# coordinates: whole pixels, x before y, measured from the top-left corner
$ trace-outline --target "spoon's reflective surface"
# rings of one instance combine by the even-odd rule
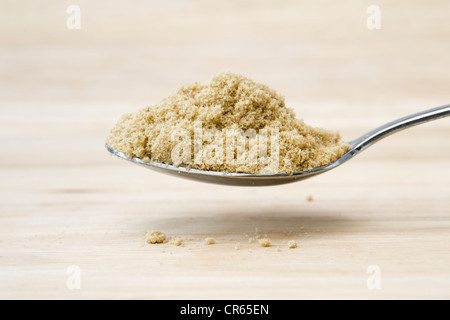
[[[352,158],[376,142],[394,133],[414,126],[423,123],[445,117],[450,115],[450,104],[420,112],[395,120],[377,128],[354,140],[349,142],[350,149],[347,153],[337,160],[325,166],[306,171],[298,172],[291,174],[273,174],[259,175],[239,173],[230,173],[210,171],[206,171],[181,167],[154,162],[145,162],[141,159],[129,156],[106,145],[107,150],[113,154],[121,158],[153,170],[179,177],[204,182],[227,185],[244,186],[264,186],[284,184],[299,181],[325,172],[335,168]]]

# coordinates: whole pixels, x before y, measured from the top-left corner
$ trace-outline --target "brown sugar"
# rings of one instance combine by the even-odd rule
[[[215,239],[210,237],[204,239],[204,244],[206,245],[210,245],[215,244]]]
[[[174,236],[169,239],[168,243],[175,246],[183,246],[183,240],[177,236]]]
[[[259,241],[260,245],[264,247],[268,247],[271,246],[271,242],[270,239],[266,238],[263,238],[259,239]]]
[[[297,248],[298,245],[297,244],[294,240],[289,240],[287,244],[290,249]]]
[[[308,170],[326,165],[338,159],[349,150],[349,145],[342,141],[339,134],[306,125],[302,120],[296,118],[294,112],[285,106],[284,98],[267,86],[253,81],[243,76],[223,71],[204,84],[196,83],[185,86],[155,105],[130,114],[124,114],[111,131],[107,139],[108,145],[130,156],[142,159],[146,162],[152,161],[203,170],[256,174],[269,173],[290,173]]]
[[[145,241],[149,244],[157,244],[164,243],[166,240],[166,236],[165,234],[158,231],[147,231],[145,235]]]

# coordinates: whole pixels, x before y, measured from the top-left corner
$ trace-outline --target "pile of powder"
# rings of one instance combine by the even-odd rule
[[[258,240],[260,241],[259,242],[261,246],[266,247],[270,247],[271,245],[271,240],[267,238],[262,238]]]
[[[206,245],[210,245],[215,244],[215,239],[210,237],[204,239],[204,244]]]
[[[155,231],[153,230],[151,231],[147,231],[145,234],[144,238],[146,243],[151,244],[158,244],[167,243],[176,246],[183,246],[183,240],[177,236],[173,236],[169,238],[163,233],[159,231]]]
[[[216,75],[209,82],[202,84],[196,83],[183,87],[157,104],[134,113],[124,115],[113,128],[107,140],[108,145],[130,156],[161,163],[174,164],[171,153],[179,142],[172,134],[177,130],[188,134],[192,142],[191,162],[187,164],[176,164],[196,169],[216,171],[260,174],[265,173],[290,173],[308,170],[328,164],[338,159],[349,150],[349,146],[341,140],[339,134],[306,125],[302,120],[295,118],[294,112],[285,106],[284,98],[267,86],[253,81],[243,76],[227,72]],[[212,155],[217,156],[216,152],[222,152],[226,149],[204,153],[200,161],[195,161],[195,132],[194,123],[201,121],[200,130],[205,138],[211,130],[267,130],[269,142],[272,130],[278,130],[278,164],[268,170],[268,165],[263,161],[240,161],[223,156],[224,161],[212,161]],[[216,142],[202,138],[201,143],[204,149]],[[271,155],[271,150],[268,146],[268,155]]]
[[[297,244],[294,240],[289,240],[287,244],[289,248],[294,249],[292,248],[297,248],[298,245]]]
[[[183,246],[183,240],[180,238],[176,236],[174,236],[170,238],[168,242],[169,244],[177,246]]]
[[[145,241],[149,244],[157,244],[164,243],[166,240],[166,236],[165,234],[158,231],[152,231],[154,230],[146,232],[145,237]]]

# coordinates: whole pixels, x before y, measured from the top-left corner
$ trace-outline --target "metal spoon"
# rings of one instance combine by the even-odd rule
[[[379,127],[356,139],[349,142],[350,149],[347,153],[337,160],[325,166],[306,171],[298,172],[291,174],[266,174],[260,175],[241,173],[231,173],[200,170],[154,162],[145,162],[139,158],[129,156],[106,145],[107,150],[113,154],[121,158],[153,170],[179,177],[198,181],[224,185],[245,186],[266,186],[284,184],[298,181],[318,175],[335,168],[352,158],[376,142],[392,134],[411,127],[430,121],[446,117],[450,115],[450,104],[419,112],[396,120]]]

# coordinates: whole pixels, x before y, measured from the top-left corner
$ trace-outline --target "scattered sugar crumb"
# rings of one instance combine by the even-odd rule
[[[276,249],[277,252],[281,252],[281,249],[279,248]]]
[[[157,244],[164,243],[166,239],[166,235],[165,234],[160,232],[161,231],[147,231],[145,235],[145,239],[146,243],[151,244]]]
[[[263,238],[259,239],[259,242],[261,246],[265,247],[269,247],[271,244],[271,243],[270,239],[266,238]]]
[[[241,248],[241,244],[239,241],[234,248],[237,250],[239,250]]]
[[[209,245],[215,244],[215,239],[211,237],[206,238],[204,240],[204,244]]]
[[[169,243],[169,244],[177,246],[182,246],[183,244],[183,240],[180,238],[176,236],[174,236],[170,238]]]
[[[288,247],[292,249],[293,248],[297,248],[297,244],[294,240],[290,240],[290,242],[289,240],[287,244],[288,246]]]
[[[309,202],[313,202],[313,200],[314,200],[312,195],[310,195],[307,197],[307,201]]]

